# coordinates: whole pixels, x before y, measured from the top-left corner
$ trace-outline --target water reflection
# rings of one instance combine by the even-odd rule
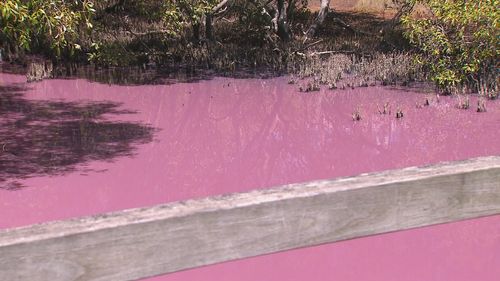
[[[141,123],[112,121],[105,117],[124,114],[131,114],[135,112],[119,108],[121,104],[114,102],[91,102],[87,103],[58,101],[30,100],[23,98],[24,92],[27,90],[23,84],[12,84],[5,86],[0,86],[0,189],[18,189],[23,187],[18,180],[45,175],[58,175],[74,171],[86,163],[93,160],[103,160],[110,161],[117,157],[133,155],[134,149],[137,144],[151,142],[154,129]]]
[[[191,83],[209,80],[219,77],[226,77],[240,79],[265,79],[277,77],[282,73],[273,72],[267,69],[242,68],[238,70],[227,72],[216,72],[212,70],[188,68],[177,68],[171,69],[167,68],[141,67],[119,67],[101,68],[97,69],[89,66],[83,66],[71,72],[58,70],[55,74],[58,79],[72,79],[77,78],[112,85],[133,85],[137,86],[144,85],[168,85],[178,83]]]

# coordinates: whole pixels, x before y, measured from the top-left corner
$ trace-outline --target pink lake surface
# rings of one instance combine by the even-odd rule
[[[354,175],[362,173],[500,154],[500,101],[487,101],[487,113],[475,113],[476,98],[471,98],[471,110],[458,110],[456,98],[441,96],[439,104],[433,95],[380,87],[310,93],[298,93],[295,85],[287,85],[286,78],[258,79],[215,78],[196,82],[167,85],[112,86],[79,79],[51,80],[26,85],[24,76],[0,73],[0,141],[3,147],[0,159],[0,229],[23,226],[30,224],[234,192],[241,192],[295,182]],[[230,262],[153,278],[148,280],[451,280],[500,280],[500,215],[478,219],[357,239]],[[393,113],[399,106],[405,115],[402,120],[376,112],[386,101],[390,101]],[[363,120],[354,123],[350,115],[358,107]],[[427,96],[432,106],[417,108],[416,103],[422,104]]]

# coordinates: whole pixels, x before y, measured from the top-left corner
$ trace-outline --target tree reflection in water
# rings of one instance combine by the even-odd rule
[[[103,116],[110,115],[133,114],[133,111],[120,109],[120,104],[111,102],[99,102],[83,103],[73,102],[28,100],[23,97],[23,92],[27,89],[21,84],[12,84],[7,86],[0,86],[0,188],[15,190],[23,187],[19,180],[39,176],[58,175],[75,171],[84,164],[94,160],[111,161],[118,157],[133,155],[136,145],[152,141],[154,129],[146,125],[133,122],[111,121]]]

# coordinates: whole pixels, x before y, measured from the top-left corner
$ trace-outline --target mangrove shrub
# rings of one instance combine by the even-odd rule
[[[0,2],[0,27],[1,31],[0,38],[2,46],[7,52],[14,53],[21,51],[27,51],[31,53],[41,53],[57,59],[64,55],[72,55],[74,51],[80,49],[80,40],[82,33],[87,32],[93,27],[91,18],[95,11],[93,7],[93,2],[86,0],[75,0],[71,1],[65,0],[4,0]]]
[[[424,11],[421,15],[409,14],[402,17],[402,22],[406,29],[406,36],[420,51],[419,62],[428,68],[432,79],[439,87],[449,90],[458,86],[465,86],[472,85],[478,88],[480,92],[491,92],[498,88],[498,65],[500,50],[500,0],[408,0],[419,5]]]

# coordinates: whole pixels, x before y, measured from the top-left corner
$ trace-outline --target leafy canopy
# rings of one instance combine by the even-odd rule
[[[432,78],[440,87],[445,88],[467,83],[474,82],[473,84],[496,83],[498,75],[496,65],[500,57],[500,0],[409,0],[426,8],[424,15],[417,16],[408,14],[402,18],[402,22],[406,28],[406,37],[421,50],[420,62],[428,67]],[[492,78],[487,81],[488,77]]]
[[[62,53],[67,53],[72,54],[75,50],[80,48],[78,41],[80,32],[92,29],[91,18],[95,11],[93,7],[93,2],[86,0],[75,0],[71,1],[59,0],[31,0],[27,1],[19,0],[5,0],[0,2],[0,25],[2,41],[8,42],[27,51],[35,49],[46,51],[50,50],[55,57],[59,58]]]

